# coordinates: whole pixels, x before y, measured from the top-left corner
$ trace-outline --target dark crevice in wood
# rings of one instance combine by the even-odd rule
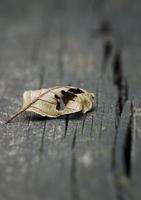
[[[121,117],[123,109],[125,104],[128,99],[128,84],[123,74],[122,58],[121,51],[116,49],[114,54],[112,67],[113,71],[113,82],[117,89],[117,97],[116,110],[115,127],[115,135],[113,147],[112,152],[112,169],[115,170],[115,157],[116,145],[118,130],[119,124]]]
[[[101,20],[100,27],[96,30],[94,32],[96,35],[101,37],[103,44],[103,51],[102,56],[103,54],[102,63],[102,76],[106,70],[108,62],[112,54],[113,49],[114,45],[113,41],[114,35],[113,29],[110,22],[107,20],[103,20],[102,22]]]
[[[66,137],[68,128],[69,117],[70,116],[66,115],[65,120],[65,128],[64,139]]]
[[[71,150],[72,148],[72,151],[75,147],[76,141],[77,127],[78,126],[76,126],[73,137],[72,142]]]
[[[121,175],[118,174],[119,168],[118,164],[116,164],[116,154],[117,138],[118,136],[119,126],[124,107],[128,99],[128,84],[123,72],[122,57],[122,53],[120,49],[115,49],[112,66],[113,72],[113,82],[117,89],[117,99],[116,110],[115,129],[115,135],[113,147],[112,152],[112,166],[113,172],[115,175],[115,187],[117,194],[117,199],[120,200],[127,200],[131,199],[130,197],[129,190],[128,192],[126,187],[121,181],[122,177],[120,176],[125,176],[125,178],[130,178],[131,172],[131,161],[132,141],[132,136],[133,116],[133,106],[131,106],[131,114],[127,129],[125,135],[126,133],[124,144],[124,146],[122,150],[123,163],[124,175],[119,176]]]
[[[115,53],[113,60],[113,80],[115,85],[119,88],[121,87],[123,78],[122,62],[122,57],[121,52],[120,50],[116,50]]]
[[[116,147],[117,143],[118,131],[119,131],[117,128],[116,132],[114,145],[112,151],[112,167],[115,178],[115,187],[117,195],[117,199],[120,200],[131,200],[133,199],[128,187],[125,183],[130,180],[131,175],[132,171],[132,157],[133,141],[133,137],[134,133],[133,128],[134,110],[134,106],[132,101],[130,108],[130,116],[128,120],[125,125],[127,128],[125,129],[125,133],[123,132],[119,133],[125,134],[125,137],[123,137],[124,141],[123,146],[121,146],[118,144],[119,146]],[[122,148],[121,154],[122,164],[117,162],[121,162],[117,155],[117,159],[115,156],[116,154],[116,150],[120,152],[119,148]],[[124,182],[123,180],[124,180],[126,181]],[[121,142],[122,144],[122,141]]]
[[[134,107],[133,102],[131,103],[130,112],[131,112],[127,128],[126,133],[124,147],[124,151],[123,156],[124,164],[125,172],[128,177],[130,177],[131,173],[131,166],[132,168],[131,161],[132,148],[133,140],[132,142],[133,136],[133,123]]]
[[[123,109],[124,106],[126,101],[128,100],[128,84],[123,74],[122,57],[121,52],[120,50],[116,50],[115,53],[113,60],[113,81],[117,88],[118,96],[118,98],[116,108],[116,119],[117,117],[116,122],[117,122],[116,127],[118,127],[118,126]]]

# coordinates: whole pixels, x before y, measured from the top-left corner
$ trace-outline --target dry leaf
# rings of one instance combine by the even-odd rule
[[[25,111],[29,111],[34,112],[42,116],[47,116],[53,118],[59,117],[60,116],[74,113],[82,111],[84,113],[92,109],[93,105],[95,102],[95,97],[93,93],[89,93],[89,92],[83,89],[74,87],[66,86],[63,87],[57,86],[52,88],[47,89],[43,89],[31,91],[25,91],[23,95],[23,105],[22,109],[13,115],[7,122],[8,123],[20,114],[24,112]]]

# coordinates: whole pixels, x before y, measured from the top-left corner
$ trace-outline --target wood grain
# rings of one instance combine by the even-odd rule
[[[0,199],[7,200],[36,200],[40,199],[59,200],[68,199],[66,200],[94,199],[99,200],[140,199],[140,168],[141,164],[140,153],[140,104],[140,36],[139,23],[140,19],[139,0],[134,2],[126,1],[95,1],[77,0],[30,1],[14,0],[13,5],[7,0],[0,7],[0,97],[0,121],[7,119],[8,115],[18,110],[22,104],[22,94],[25,90],[47,88],[57,85],[70,85],[85,88],[95,93],[97,102],[93,110],[84,115],[80,114],[71,115],[55,119],[44,118],[32,113],[24,113],[9,124],[0,127]]]

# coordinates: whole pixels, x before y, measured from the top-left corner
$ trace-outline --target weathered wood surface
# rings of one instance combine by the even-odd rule
[[[141,151],[141,114],[140,61],[141,30],[139,26],[140,22],[140,1],[94,1],[79,0],[43,1],[28,1],[18,0],[10,1],[6,0],[0,6],[0,98],[0,120],[6,119],[9,114],[18,110],[22,103],[22,93],[28,89],[46,88],[56,85],[72,85],[88,89],[96,94],[97,102],[94,110],[84,115],[79,114],[57,119],[42,118],[31,113],[25,113],[9,124],[0,127],[0,200],[36,200],[40,199],[57,200],[64,200],[94,199],[98,200],[121,199],[141,199],[140,189],[141,181],[140,169],[141,165],[140,155]]]

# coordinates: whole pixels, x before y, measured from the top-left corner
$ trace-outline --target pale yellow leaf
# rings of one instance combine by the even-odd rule
[[[95,103],[95,98],[94,94],[89,92],[84,89],[75,87],[65,86],[58,86],[47,89],[34,90],[29,91],[25,91],[23,95],[23,105],[22,109],[10,118],[7,122],[8,122],[15,118],[16,116],[25,111],[30,111],[39,114],[39,115],[54,118],[64,115],[70,114],[78,112],[86,113],[86,112],[90,111]]]

